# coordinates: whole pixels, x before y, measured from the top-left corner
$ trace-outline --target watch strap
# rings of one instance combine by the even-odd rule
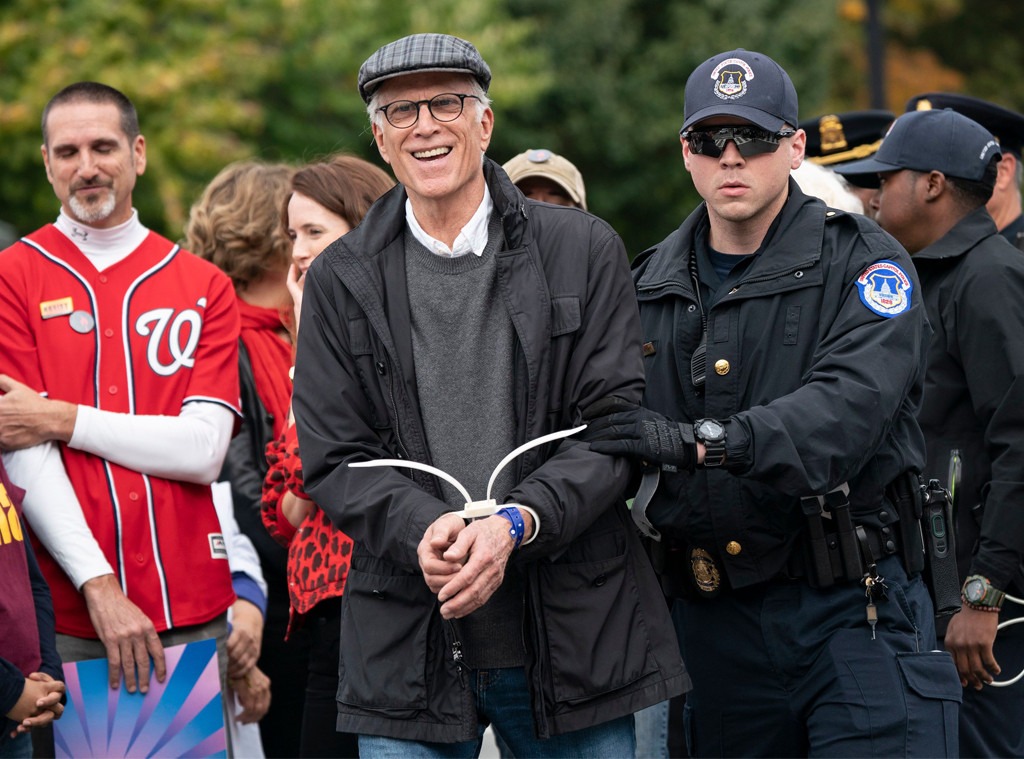
[[[721,427],[722,431],[721,437],[716,439],[710,439],[706,437],[701,433],[700,428],[703,423],[709,420],[701,419],[695,423],[693,429],[695,439],[700,442],[705,446],[705,455],[703,465],[706,468],[713,468],[723,466],[726,456],[726,446],[725,429],[724,425],[716,420],[712,420]]]
[[[962,601],[963,605],[975,611],[990,612],[997,613],[1001,611],[1001,605],[995,606],[980,605],[969,601],[966,598],[962,597]]]
[[[999,590],[993,586],[987,578],[981,575],[971,575],[965,579],[961,595],[964,605],[971,609],[979,611],[995,612],[999,612],[1006,595],[1004,591]],[[983,583],[986,591],[982,599],[973,602],[967,598],[966,589],[968,585],[979,581]]]

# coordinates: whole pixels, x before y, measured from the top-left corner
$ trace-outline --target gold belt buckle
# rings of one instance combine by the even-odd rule
[[[718,594],[721,583],[721,574],[712,556],[705,550],[701,548],[692,548],[690,552],[690,560],[691,570],[696,589],[707,598]]]

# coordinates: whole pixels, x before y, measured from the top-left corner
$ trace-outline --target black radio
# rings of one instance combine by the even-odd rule
[[[925,540],[925,558],[924,577],[931,590],[937,616],[950,616],[961,609],[961,589],[956,560],[952,499],[949,491],[945,489],[937,479],[931,479],[922,490],[922,518],[921,525]]]

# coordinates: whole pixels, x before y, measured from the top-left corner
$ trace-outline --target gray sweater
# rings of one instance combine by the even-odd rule
[[[488,244],[482,256],[471,254],[449,259],[432,253],[411,235],[406,234],[406,265],[416,383],[432,464],[449,473],[466,487],[473,499],[484,499],[488,478],[501,459],[516,446],[513,388],[514,328],[498,292],[496,254],[502,243],[500,221],[495,214],[489,223]],[[522,635],[523,592],[517,574],[509,572],[503,584],[485,606],[457,623],[467,665],[474,668],[522,666],[525,662]],[[501,503],[513,485],[514,464],[508,464],[496,481],[491,496]],[[464,499],[450,484],[441,482],[446,501],[456,510],[464,507]]]

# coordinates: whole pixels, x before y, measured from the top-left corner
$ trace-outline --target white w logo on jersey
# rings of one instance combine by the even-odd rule
[[[147,352],[147,360],[154,372],[161,376],[170,376],[182,367],[190,368],[194,366],[194,356],[199,340],[202,321],[200,314],[196,310],[187,309],[179,313],[171,320],[175,310],[168,308],[156,308],[141,314],[136,322],[135,328],[138,334],[149,337]],[[170,327],[167,338],[169,351],[174,360],[169,364],[162,364],[159,359],[159,349],[169,323]],[[187,325],[189,326],[187,342],[182,346],[182,330]],[[149,327],[155,321],[155,327]]]

